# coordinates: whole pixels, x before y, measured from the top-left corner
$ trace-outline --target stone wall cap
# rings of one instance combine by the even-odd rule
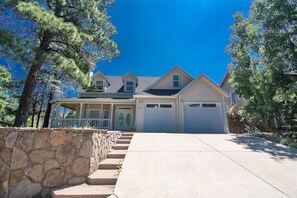
[[[33,132],[31,131],[38,132],[46,132],[59,131],[63,131],[67,133],[68,132],[75,132],[92,133],[106,133],[109,131],[102,129],[84,129],[76,128],[78,129],[61,128],[37,128],[27,127],[23,128],[19,127],[0,127],[0,131],[7,131],[24,132]]]

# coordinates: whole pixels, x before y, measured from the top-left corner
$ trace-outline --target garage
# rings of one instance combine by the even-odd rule
[[[224,120],[222,108],[222,104],[220,103],[208,102],[185,102],[184,105],[183,109],[184,113],[184,132],[197,133],[223,133],[224,131],[224,124],[223,120]]]
[[[175,120],[175,110],[174,103],[146,103],[145,106],[144,127],[144,131],[149,132],[174,132],[176,131]]]

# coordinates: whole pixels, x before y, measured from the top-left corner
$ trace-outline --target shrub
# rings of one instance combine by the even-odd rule
[[[291,144],[296,142],[292,139],[288,137],[284,137],[280,139],[282,140],[280,142],[281,144],[289,146]]]
[[[293,142],[288,145],[288,146],[292,148],[297,148],[297,143],[295,142]]]

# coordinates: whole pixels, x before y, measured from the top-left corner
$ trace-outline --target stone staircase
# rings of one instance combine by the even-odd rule
[[[119,167],[122,164],[129,146],[129,145],[134,133],[123,133],[117,142],[117,144],[113,146],[112,150],[107,154],[107,158],[100,163],[98,170],[88,177],[86,183],[80,185],[54,190],[52,192],[52,197],[55,198],[106,198],[113,194],[114,189],[118,178],[118,171]]]

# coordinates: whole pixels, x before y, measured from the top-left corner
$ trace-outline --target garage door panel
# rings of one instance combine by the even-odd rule
[[[156,104],[150,104],[150,103],[145,105],[144,130],[144,131],[151,132],[174,132],[175,130],[175,109],[173,104],[164,103]]]
[[[223,124],[222,107],[220,103],[185,103],[184,106],[184,131],[187,132],[208,133],[221,133],[224,131],[223,128]]]

